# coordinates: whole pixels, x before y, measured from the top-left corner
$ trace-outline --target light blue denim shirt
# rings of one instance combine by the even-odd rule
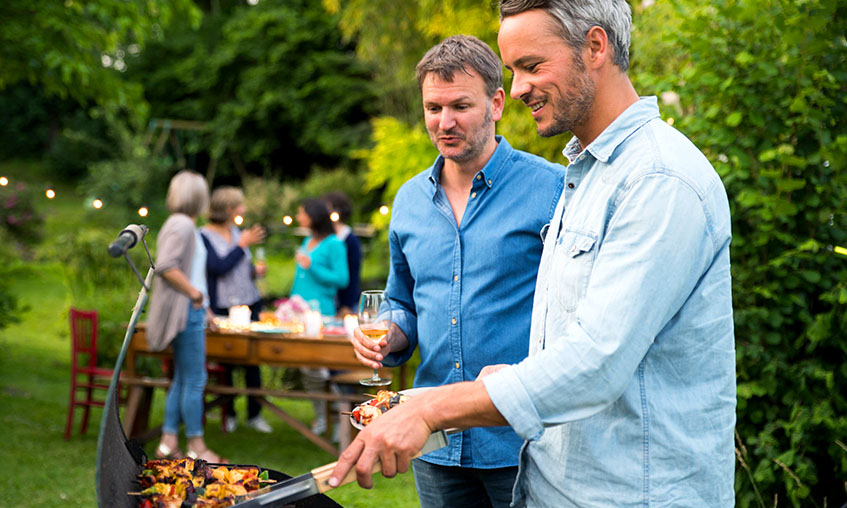
[[[543,245],[539,232],[550,220],[563,187],[564,168],[533,155],[513,149],[506,140],[498,136],[498,146],[487,163],[475,176],[464,214],[458,228],[449,202],[439,183],[444,160],[439,156],[433,166],[412,178],[400,188],[395,198],[389,233],[391,264],[386,289],[393,307],[393,319],[409,338],[410,347],[387,357],[384,363],[391,366],[407,361],[415,349],[419,349],[421,361],[416,370],[414,386],[423,387],[474,380],[485,365],[518,362],[527,356],[533,295]],[[522,440],[510,427],[476,428],[452,436],[448,446],[425,456],[423,460],[440,465],[488,468],[516,466]]]
[[[575,137],[564,151],[571,162],[566,171],[566,186],[545,241],[533,306],[530,358],[484,379],[486,388],[496,407],[525,441],[514,495],[531,507],[730,507],[734,505],[735,358],[729,251],[731,235],[728,200],[722,182],[705,157],[688,139],[660,119],[655,96],[635,102],[583,151]]]

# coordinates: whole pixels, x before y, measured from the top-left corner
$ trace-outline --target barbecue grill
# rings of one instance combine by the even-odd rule
[[[120,373],[133,331],[147,299],[147,289],[151,284],[153,276],[152,259],[151,267],[144,282],[126,332],[124,341],[115,366],[101,420],[98,442],[96,473],[96,485],[98,506],[113,508],[134,508],[138,506],[138,497],[127,493],[140,491],[138,476],[147,460],[146,454],[138,442],[127,438],[120,419],[117,388]],[[299,508],[341,508],[338,504],[323,494],[316,494],[294,503],[286,502],[285,498],[275,501],[257,503],[259,498],[239,502],[235,507],[250,507],[260,505],[264,508],[294,507]],[[292,478],[281,472],[260,467],[260,471],[267,471],[269,479],[279,482]],[[138,273],[130,260],[133,270]],[[146,234],[146,225],[142,231]]]

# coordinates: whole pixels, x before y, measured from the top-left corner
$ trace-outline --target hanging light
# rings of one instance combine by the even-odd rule
[[[236,216],[235,216],[233,220],[235,224],[240,226],[244,221],[244,219],[242,216],[238,215]]]
[[[293,218],[287,215],[283,217],[283,222],[286,226],[290,226],[292,224],[293,220]]]
[[[8,185],[9,181],[8,181],[7,177],[3,176],[1,177],[0,178],[0,186],[4,186]]]
[[[95,209],[99,209],[102,208],[103,204],[103,202],[99,199],[94,199],[92,203],[92,205]]]
[[[332,222],[338,222],[340,218],[340,216],[338,212],[333,212],[330,214],[330,218]]]
[[[389,214],[389,207],[386,205],[382,205],[379,209],[379,213],[383,215],[384,216]]]
[[[144,217],[146,217],[147,216],[149,212],[147,208],[143,206],[138,210],[138,212],[139,216]]]
[[[45,192],[46,197],[49,199],[53,199],[55,196],[55,192],[52,188],[48,188]]]

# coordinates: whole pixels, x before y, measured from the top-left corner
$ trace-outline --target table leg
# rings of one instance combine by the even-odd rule
[[[289,425],[315,444],[329,453],[336,457],[340,456],[340,451],[328,441],[320,436],[312,432],[310,428],[278,407],[264,397],[259,397],[259,402],[277,415]]]

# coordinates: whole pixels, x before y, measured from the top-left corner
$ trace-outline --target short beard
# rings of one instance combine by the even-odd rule
[[[472,160],[479,156],[484,150],[487,143],[491,126],[493,123],[493,117],[491,113],[490,101],[487,106],[483,122],[480,128],[473,133],[470,133],[466,140],[468,144],[468,150],[454,156],[444,157],[455,162],[460,163]]]
[[[596,91],[594,84],[585,72],[585,67],[578,55],[574,67],[575,72],[567,85],[568,94],[559,98],[555,103],[552,124],[545,129],[538,129],[538,134],[543,137],[551,137],[566,132],[573,132],[574,128],[584,124],[588,118],[594,103]]]

